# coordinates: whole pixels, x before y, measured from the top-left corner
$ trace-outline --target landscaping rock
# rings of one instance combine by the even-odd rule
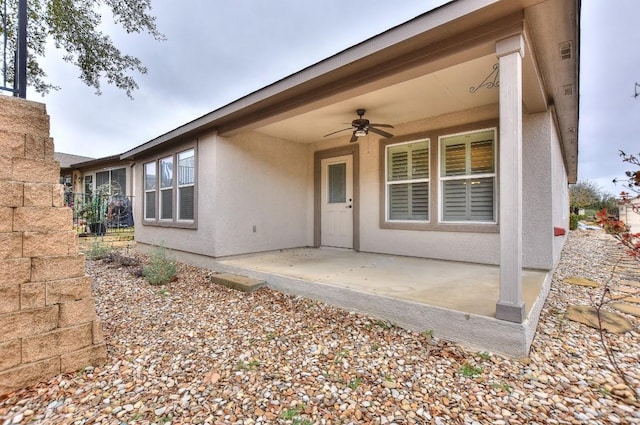
[[[514,359],[490,353],[477,353],[438,338],[392,326],[379,326],[375,318],[334,308],[323,303],[262,288],[248,294],[210,283],[211,271],[179,264],[178,280],[165,287],[152,286],[123,267],[101,261],[87,261],[87,272],[93,279],[93,292],[107,347],[107,363],[74,373],[58,375],[46,383],[19,390],[0,400],[0,424],[24,423],[35,424],[275,424],[490,424],[640,424],[637,394],[614,372],[604,352],[598,330],[565,319],[564,311],[571,305],[590,304],[600,290],[565,283],[565,278],[578,276],[603,283],[610,279],[612,268],[624,253],[615,240],[603,232],[570,232],[547,298],[528,359]],[[639,318],[628,316],[633,329],[624,333],[606,335],[621,369],[635,388],[640,381],[638,364]],[[5,345],[7,354],[18,337],[13,337]],[[136,255],[143,264],[147,257]]]

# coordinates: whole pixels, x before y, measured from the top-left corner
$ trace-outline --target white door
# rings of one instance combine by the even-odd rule
[[[321,245],[353,249],[353,182],[352,155],[337,157],[329,158],[321,160]]]

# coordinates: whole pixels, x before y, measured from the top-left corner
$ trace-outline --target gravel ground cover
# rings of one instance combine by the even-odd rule
[[[632,295],[640,278],[640,269],[609,236],[597,231],[574,231],[569,235],[528,359],[513,359],[490,353],[471,352],[458,345],[441,340],[434,335],[403,330],[384,321],[334,308],[325,304],[263,288],[249,295],[210,283],[208,270],[180,264],[178,279],[167,286],[151,286],[131,272],[131,267],[87,260],[87,273],[94,278],[94,294],[108,345],[108,364],[87,368],[75,374],[66,374],[0,399],[0,424],[236,424],[345,424],[349,423],[396,424],[640,424],[640,408],[631,398],[632,392],[612,370],[595,329],[564,319],[563,312],[570,305],[592,305],[601,295],[602,289],[564,284],[565,277],[584,277],[605,284],[619,258],[611,283],[613,295]],[[634,331],[611,336],[611,346],[632,387],[640,387],[639,318],[625,315],[634,325]]]

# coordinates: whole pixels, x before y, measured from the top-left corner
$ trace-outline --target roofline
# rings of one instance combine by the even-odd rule
[[[444,4],[421,14],[410,20],[395,26],[381,33],[343,50],[333,55],[227,104],[121,154],[121,159],[133,159],[136,155],[155,148],[169,141],[189,136],[195,133],[207,130],[229,121],[233,120],[232,114],[238,114],[249,107],[279,95],[290,89],[310,82],[319,77],[375,54],[381,51],[457,19],[498,2],[499,0],[452,0]]]
[[[80,168],[95,165],[99,165],[103,163],[114,161],[118,161],[122,159],[122,154],[117,154],[105,157],[90,160],[71,164],[69,168]]]

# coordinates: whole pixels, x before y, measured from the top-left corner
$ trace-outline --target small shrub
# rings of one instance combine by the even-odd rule
[[[92,243],[89,249],[86,253],[86,257],[91,260],[99,260],[104,258],[108,255],[112,248],[100,240],[96,240],[92,242]]]
[[[576,214],[572,213],[570,215],[570,227],[569,225],[570,230],[576,230],[578,226],[579,218],[580,217]]]
[[[281,413],[280,417],[285,420],[290,420],[296,418],[302,411],[301,407],[297,406],[285,410]]]
[[[154,249],[149,258],[149,264],[143,267],[143,275],[150,285],[162,285],[170,282],[176,277],[176,262],[168,256],[165,246],[159,246]]]
[[[474,366],[468,363],[465,363],[460,369],[461,374],[466,377],[476,377],[482,374],[483,370],[483,368],[479,366]]]
[[[359,387],[362,382],[362,379],[358,377],[354,377],[348,384],[348,387],[353,390],[355,390]]]

